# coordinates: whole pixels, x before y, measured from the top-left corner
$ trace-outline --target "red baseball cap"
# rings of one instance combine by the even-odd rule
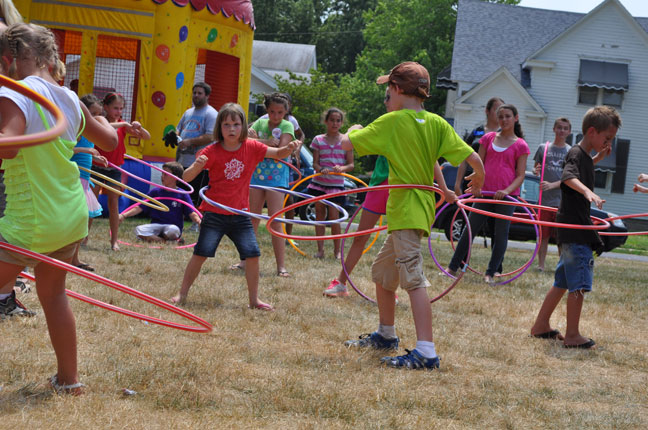
[[[425,99],[429,97],[430,80],[428,70],[423,66],[416,62],[404,62],[391,69],[390,74],[377,77],[376,84],[384,84],[389,82],[399,86],[403,90],[405,94],[412,95]]]

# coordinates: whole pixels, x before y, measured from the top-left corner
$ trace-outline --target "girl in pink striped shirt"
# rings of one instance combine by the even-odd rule
[[[308,187],[307,192],[315,197],[344,190],[344,176],[330,173],[346,173],[352,171],[354,167],[353,152],[343,150],[341,146],[342,135],[339,130],[344,120],[344,114],[340,109],[333,107],[324,112],[323,121],[327,128],[326,134],[317,135],[310,144],[313,155],[313,164],[314,170],[322,175],[314,177]],[[326,220],[327,209],[328,209],[328,219],[339,219],[339,212],[331,207],[327,207],[322,203],[316,202],[316,220]],[[318,251],[315,258],[324,258],[324,241],[318,241]],[[334,252],[335,258],[340,258],[340,240],[336,239],[334,243]],[[345,203],[345,195],[329,200],[341,206]],[[340,224],[335,224],[330,227],[333,234],[340,234]],[[319,237],[325,233],[325,226],[316,226],[316,233]]]

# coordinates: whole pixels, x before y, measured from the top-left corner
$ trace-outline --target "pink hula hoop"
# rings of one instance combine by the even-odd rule
[[[284,164],[294,171],[299,175],[297,179],[295,181],[289,182],[289,186],[291,186],[291,187],[302,179],[302,174],[300,170],[295,166],[293,164],[281,159],[277,159],[274,161],[278,161],[283,164]]]
[[[165,186],[161,184],[158,184],[140,177],[108,161],[109,166],[116,169],[130,177],[154,187],[160,188],[167,191],[174,192],[180,194],[190,194],[194,192],[193,187],[182,179],[152,164],[143,161],[129,155],[125,153],[124,157],[137,162],[145,165],[164,174],[168,175],[172,177],[177,181],[181,183],[189,188],[189,190],[173,189]]]
[[[78,275],[88,279],[125,293],[158,307],[164,309],[198,324],[200,326],[191,326],[173,322],[149,316],[115,306],[66,289],[66,295],[93,305],[127,316],[163,326],[198,333],[208,333],[212,331],[212,325],[203,319],[182,309],[167,303],[159,299],[114,281],[76,267],[72,265],[32,251],[18,247],[8,243],[0,242],[0,247],[27,257],[35,259],[50,265]],[[34,277],[26,273],[22,273],[21,275],[35,282]]]
[[[158,197],[155,199],[162,200],[167,200],[179,202],[190,208],[199,215],[200,219],[203,217],[200,211],[193,206],[182,200],[170,197]],[[148,246],[136,244],[129,243],[118,239],[118,243],[138,248],[161,249],[166,248],[162,246],[148,245]],[[193,244],[180,245],[173,247],[176,249],[182,249],[191,248],[195,246],[197,242],[191,243]],[[141,205],[141,202],[137,202],[123,210],[120,214],[121,214],[133,208]]]

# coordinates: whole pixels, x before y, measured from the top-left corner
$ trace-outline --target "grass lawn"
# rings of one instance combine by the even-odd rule
[[[648,298],[643,263],[602,258],[596,259],[594,291],[586,296],[580,331],[596,340],[599,348],[593,351],[567,350],[559,342],[529,338],[528,333],[540,305],[552,282],[552,273],[531,269],[511,284],[488,288],[477,274],[468,273],[453,292],[432,306],[437,350],[442,359],[439,371],[411,371],[382,368],[379,352],[347,350],[342,342],[377,329],[377,307],[352,292],[348,299],[325,299],[321,292],[341,268],[332,255],[332,242],[325,243],[327,257],[323,261],[301,256],[287,246],[287,267],[293,276],[287,279],[277,277],[269,235],[263,228],[259,233],[261,252],[260,298],[277,306],[273,313],[247,309],[247,294],[244,273],[227,270],[239,258],[230,240],[224,238],[215,258],[208,260],[189,294],[185,308],[215,325],[211,334],[193,334],[142,322],[72,300],[77,323],[80,374],[88,392],[80,398],[52,395],[44,383],[57,369],[36,293],[20,294],[19,299],[40,314],[32,318],[17,318],[1,321],[0,417],[5,428],[189,429],[236,428],[354,429],[431,428],[456,429],[568,429],[648,429],[648,340],[644,332],[648,322]],[[81,259],[92,264],[100,274],[162,299],[177,293],[191,250],[137,248],[123,245],[120,252],[109,252],[107,220],[99,219],[92,228],[89,246],[81,251]],[[67,278],[70,289],[122,307],[175,321],[182,319],[121,293],[72,275]],[[400,290],[395,326],[403,348],[414,348],[415,336],[408,295]],[[352,278],[371,297],[370,264],[384,238],[383,233],[357,266]],[[429,255],[424,253],[430,296],[440,293],[451,281],[439,275]],[[503,267],[510,271],[526,263],[532,252],[510,249]],[[490,253],[476,240],[471,263],[483,271]],[[434,239],[433,248],[442,262],[449,262],[450,246],[442,239]],[[129,219],[122,225],[121,237],[135,243],[132,230],[138,220]],[[553,326],[565,332],[564,301],[554,318]],[[315,251],[315,244],[300,240],[299,245],[311,256]],[[548,255],[547,267],[556,266],[557,255]],[[122,393],[125,388],[138,392],[128,397]],[[196,234],[187,233],[187,239],[193,242]],[[311,232],[303,226],[296,233]]]

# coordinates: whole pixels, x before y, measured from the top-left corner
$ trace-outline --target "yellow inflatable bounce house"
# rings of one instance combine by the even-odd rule
[[[254,23],[252,3],[247,0],[12,0],[26,22],[36,23],[52,29],[57,36],[62,60],[66,64],[67,74],[64,84],[78,91],[79,96],[92,92],[102,99],[107,92],[119,92],[125,99],[124,120],[141,122],[151,133],[151,141],[132,140],[125,143],[130,155],[150,161],[167,161],[175,158],[175,150],[165,146],[162,139],[166,132],[175,128],[184,111],[191,106],[192,87],[195,82],[205,81],[213,88],[209,102],[218,110],[225,102],[238,102],[247,112],[250,88]]]

